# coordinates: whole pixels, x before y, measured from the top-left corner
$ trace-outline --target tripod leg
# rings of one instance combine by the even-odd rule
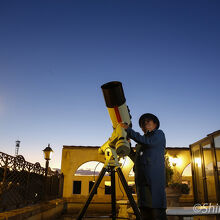
[[[111,171],[111,195],[112,211],[112,220],[115,220],[116,218],[116,198],[115,183],[115,167],[110,167]]]
[[[136,219],[141,220],[141,215],[133,197],[130,191],[127,183],[122,171],[120,167],[118,167],[117,170],[117,172],[123,186],[127,196],[129,200],[135,215],[136,215]]]
[[[99,185],[105,174],[107,170],[107,168],[103,167],[100,173],[98,178],[93,186],[89,195],[86,202],[80,212],[77,218],[77,220],[81,220],[83,217],[93,197]]]

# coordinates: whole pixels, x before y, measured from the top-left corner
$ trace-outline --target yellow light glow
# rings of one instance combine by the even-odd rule
[[[129,173],[129,177],[134,177],[135,175],[133,169],[133,167]]]
[[[44,156],[45,160],[50,160],[52,156],[53,152],[54,151],[44,151]]]
[[[105,181],[105,186],[111,186],[111,181]]]
[[[131,186],[135,185],[135,182],[133,181],[128,181],[128,185]]]
[[[196,157],[195,160],[195,164],[199,166],[197,167],[201,167],[201,158]]]
[[[176,157],[173,157],[169,156],[170,165],[173,166],[181,166],[182,162],[182,159],[178,157],[174,156]]]

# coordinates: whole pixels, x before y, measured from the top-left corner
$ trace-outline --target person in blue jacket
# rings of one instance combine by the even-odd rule
[[[159,119],[154,115],[150,113],[146,113],[141,116],[139,120],[139,124],[141,128],[144,133],[144,136],[135,131],[125,123],[120,123],[121,127],[125,128],[127,132],[127,138],[133,140],[137,142],[136,147],[136,153],[132,148],[129,157],[133,160],[134,164],[135,181],[137,192],[138,206],[140,210],[143,220],[162,220],[167,219],[166,214],[166,196],[165,189],[166,185],[165,164],[165,151],[166,141],[164,133],[162,130],[158,129],[160,125]]]

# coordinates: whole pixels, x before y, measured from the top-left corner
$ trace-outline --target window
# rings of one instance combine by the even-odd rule
[[[191,177],[192,175],[191,167],[191,163],[189,163],[184,169],[182,173],[182,176],[185,177]]]
[[[132,194],[135,194],[136,192],[135,193],[136,189],[135,182],[133,181],[128,181],[128,185],[129,189]]]
[[[109,181],[105,181],[105,194],[111,194],[111,182]]]
[[[77,176],[98,176],[104,165],[104,164],[98,161],[91,161],[87,162],[83,164],[79,167],[74,175]],[[108,173],[104,174],[107,175],[107,174]]]
[[[81,181],[73,181],[73,194],[81,194]]]

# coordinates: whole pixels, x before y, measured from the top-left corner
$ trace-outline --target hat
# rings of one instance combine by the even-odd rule
[[[141,125],[145,119],[149,119],[153,120],[153,122],[157,124],[156,129],[158,129],[160,125],[160,122],[158,118],[154,115],[150,113],[146,113],[142,115],[139,119],[139,125],[141,128]]]

